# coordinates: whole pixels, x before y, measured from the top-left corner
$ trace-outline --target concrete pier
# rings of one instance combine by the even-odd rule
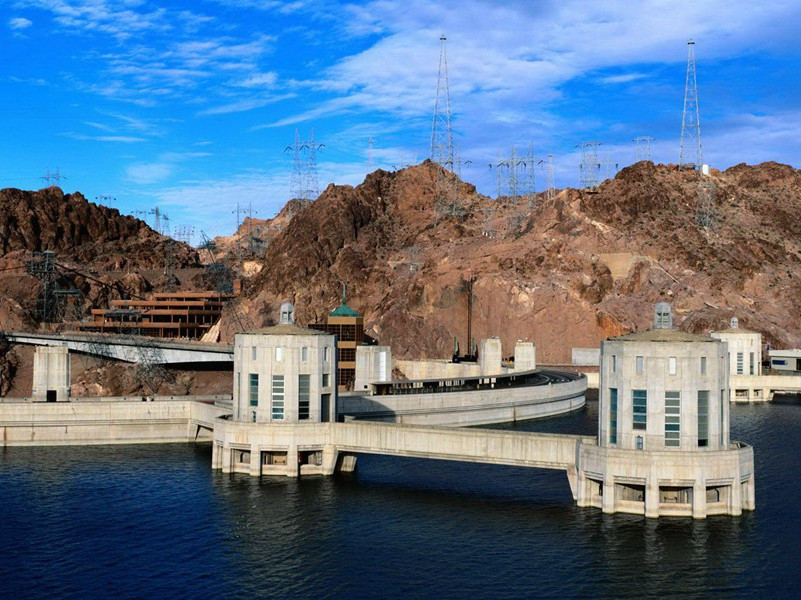
[[[35,349],[34,358],[32,396],[35,401],[46,402],[68,401],[70,394],[70,364],[69,351],[66,346],[42,346]]]

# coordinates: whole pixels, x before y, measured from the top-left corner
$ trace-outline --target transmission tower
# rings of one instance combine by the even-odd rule
[[[61,174],[58,167],[52,173],[48,167],[45,176],[41,177],[49,186],[55,185],[56,186],[60,186],[61,179],[66,181],[67,177]]]
[[[618,163],[612,160],[608,151],[607,150],[604,160],[602,164],[605,168],[605,179],[609,179],[614,176],[617,171],[619,167]]]
[[[598,158],[598,148],[602,142],[594,141],[585,141],[575,147],[581,148],[582,154],[582,160],[580,166],[580,182],[583,187],[594,187],[599,184],[599,180],[601,164]]]
[[[525,159],[525,185],[524,194],[528,195],[532,195],[536,193],[536,177],[535,172],[537,167],[544,162],[540,159],[536,159],[534,155],[533,142],[529,147],[527,155]]]
[[[286,148],[285,152],[293,152],[293,171],[290,183],[290,192],[293,198],[304,200],[315,200],[319,195],[316,156],[317,151],[324,149],[324,145],[314,142],[314,132],[312,128],[308,140],[301,140],[296,128],[294,144]]]
[[[454,157],[451,121],[451,114],[446,46],[446,38],[444,34],[439,38],[441,42],[436,95],[432,127],[430,159],[445,168],[452,170]]]
[[[688,42],[688,58],[680,145],[679,168],[691,169],[700,168],[703,163],[697,84],[695,54],[694,49],[695,43],[691,38]]]
[[[648,136],[639,136],[632,139],[636,145],[636,162],[645,161],[651,161],[651,143],[655,138]]]
[[[180,225],[175,228],[174,238],[178,241],[186,244],[191,246],[193,242],[194,234],[194,226],[190,225]]]
[[[97,203],[107,206],[109,206],[113,203],[116,202],[116,198],[112,196],[108,195],[102,195],[94,197]]]
[[[368,141],[367,164],[367,174],[373,173],[374,169],[373,142],[373,138],[371,136]]]
[[[713,183],[706,181],[700,181],[698,184],[697,198],[696,221],[699,226],[706,232],[716,227],[717,223],[717,219],[715,201],[715,189]]]
[[[546,196],[548,200],[552,199],[555,195],[554,169],[553,166],[553,155],[549,153],[548,158],[546,175],[547,179],[546,183],[547,187]]]

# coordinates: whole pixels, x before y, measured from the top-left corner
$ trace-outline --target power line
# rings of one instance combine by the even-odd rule
[[[636,148],[636,162],[647,161],[651,161],[651,144],[654,140],[654,138],[650,136],[637,136],[631,141],[635,142]]]

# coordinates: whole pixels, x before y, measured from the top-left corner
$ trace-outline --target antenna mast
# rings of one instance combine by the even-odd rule
[[[679,168],[690,169],[700,168],[703,163],[698,98],[695,55],[695,43],[692,39],[688,41],[688,58],[680,145]]]

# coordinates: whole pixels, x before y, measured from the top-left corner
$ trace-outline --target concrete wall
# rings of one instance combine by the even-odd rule
[[[328,421],[334,418],[334,399],[336,380],[336,357],[335,336],[309,330],[309,334],[263,334],[258,332],[235,335],[234,378],[234,419],[262,422],[277,420],[296,423],[299,419],[299,375],[309,375],[309,421]],[[251,403],[251,374],[258,377],[255,393],[257,398],[255,407]],[[273,408],[273,398],[278,402],[279,396],[282,410],[280,418],[273,416],[278,414]],[[328,412],[323,414],[322,397],[325,393],[329,396]],[[282,376],[282,385],[273,387],[273,376]],[[290,325],[286,331],[304,331]]]
[[[407,380],[434,379],[443,379],[465,377],[481,376],[481,369],[479,364],[470,362],[454,363],[448,360],[429,359],[417,360],[403,360],[395,359],[393,363],[394,367],[401,371]]]
[[[70,393],[70,360],[68,347],[62,346],[51,347],[44,346],[35,348],[33,372],[32,397],[38,401],[48,401],[48,392],[52,393],[52,401],[65,401],[69,399]]]
[[[450,392],[377,396],[340,395],[337,409],[338,415],[375,421],[393,422],[426,425],[445,425],[466,426],[519,421],[561,414],[584,406],[587,383],[585,377],[574,381],[547,385],[492,389],[464,392]]]
[[[210,440],[210,432],[206,429],[198,430],[197,424],[211,425],[214,417],[227,413],[225,409],[194,401],[183,401],[145,402],[140,401],[59,403],[17,402],[0,402],[0,442],[3,446],[125,444],[178,442],[187,442],[195,439]]]
[[[680,393],[680,450],[698,449],[698,390],[708,391],[708,449],[726,449],[729,441],[728,361],[725,343],[707,337],[707,341],[666,341],[608,340],[602,343],[599,403],[599,439],[602,445],[610,445],[610,399],[612,390],[617,390],[617,448],[637,449],[637,438],[642,438],[644,450],[667,449],[665,439],[665,392],[676,391]],[[633,422],[633,390],[645,390],[647,394],[647,408],[646,429],[635,429]],[[643,359],[643,372],[637,372],[637,356]],[[701,373],[701,356],[706,360],[706,373]],[[675,361],[676,373],[670,374],[670,359]]]
[[[571,364],[577,366],[598,366],[600,363],[600,348],[578,348],[574,347],[572,350]]]
[[[583,444],[579,448],[578,471],[578,505],[602,508],[605,513],[621,512],[644,515],[648,517],[671,516],[689,516],[700,518],[716,514],[740,515],[743,510],[755,510],[755,500],[753,448],[735,442],[729,450],[707,451],[636,451]],[[687,502],[660,502],[660,492],[670,488],[686,490]],[[626,498],[624,488],[636,487],[641,487],[642,501]],[[720,498],[707,498],[711,487],[713,496],[720,493]]]
[[[515,345],[514,362],[514,371],[517,372],[537,369],[536,368],[536,347],[534,343],[518,340]]]
[[[762,371],[762,339],[760,333],[737,329],[712,332],[711,337],[724,341],[728,344],[729,362],[730,375],[760,375]]]
[[[356,348],[356,367],[354,387],[354,391],[369,391],[371,383],[391,381],[393,367],[391,349],[389,346],[369,346],[363,345]]]
[[[502,346],[499,338],[495,337],[481,340],[481,345],[479,355],[480,373],[484,375],[500,374],[502,367]]]

